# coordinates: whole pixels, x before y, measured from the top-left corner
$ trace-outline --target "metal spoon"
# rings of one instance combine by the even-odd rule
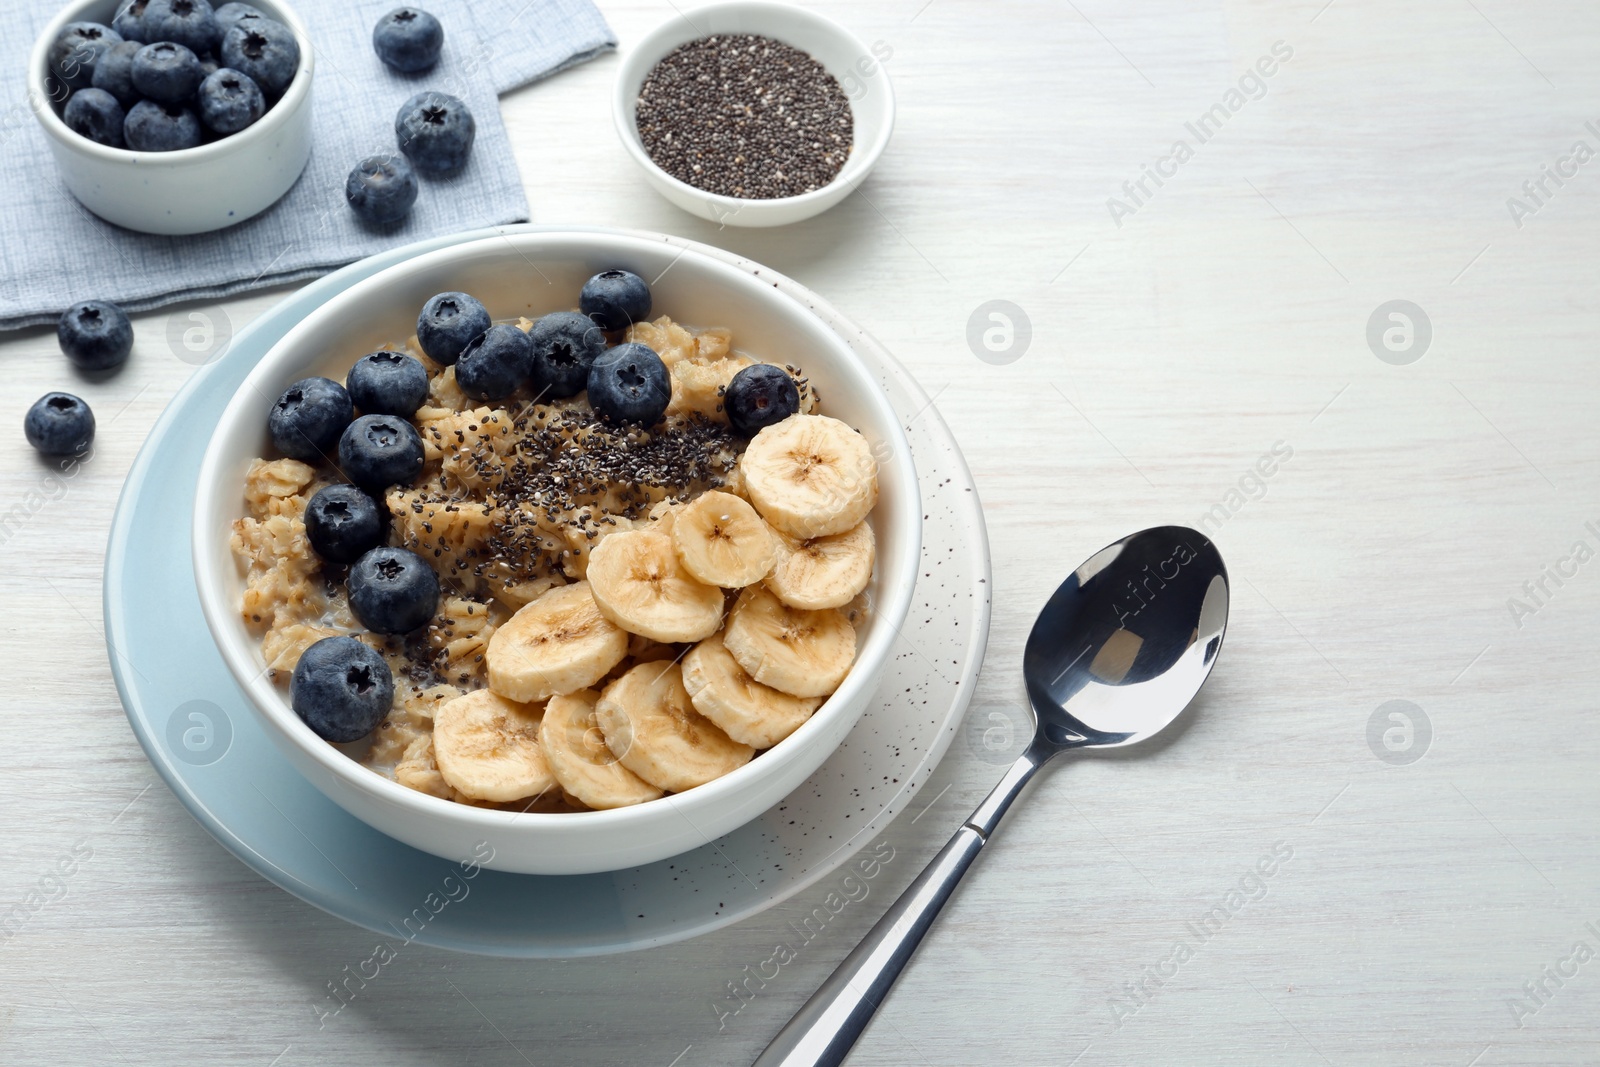
[[[842,1063],[955,888],[1024,787],[1041,767],[1064,750],[1122,747],[1148,739],[1177,718],[1207,679],[1220,649],[1230,606],[1227,572],[1219,553],[1205,536],[1186,527],[1159,527],[1138,532],[1095,553],[1064,581],[1038,615],[1024,651],[1024,678],[1036,721],[1032,742],[975,812],[760,1056],[754,1067],[835,1067]]]

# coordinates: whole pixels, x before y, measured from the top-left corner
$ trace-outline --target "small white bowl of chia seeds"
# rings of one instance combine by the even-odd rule
[[[815,216],[843,200],[861,184],[885,149],[894,124],[894,94],[883,64],[892,52],[883,42],[869,47],[836,22],[796,6],[759,0],[736,0],[690,10],[668,20],[624,53],[615,86],[613,114],[621,141],[659,193],[675,205],[706,220],[731,226],[766,227],[786,225]]]

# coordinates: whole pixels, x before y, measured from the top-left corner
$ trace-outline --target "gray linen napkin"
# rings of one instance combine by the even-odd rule
[[[413,77],[393,72],[378,60],[371,46],[371,28],[378,18],[404,0],[297,0],[316,51],[313,148],[307,170],[281,201],[258,217],[217,233],[178,237],[143,235],[120,229],[93,216],[67,193],[26,99],[26,64],[32,43],[53,13],[51,0],[0,0],[8,31],[0,35],[0,160],[5,188],[0,195],[0,331],[53,322],[63,308],[80,299],[108,299],[136,311],[197,298],[215,298],[310,277],[398,244],[452,232],[527,220],[529,210],[498,108],[496,95],[590,58],[615,46],[614,36],[591,0],[424,0],[445,27],[445,52],[434,70]],[[466,101],[478,124],[472,160],[462,174],[443,181],[425,179],[411,218],[397,232],[373,233],[357,223],[343,199],[343,182],[354,164],[367,155],[395,149],[394,115],[406,98],[427,88],[451,92]]]

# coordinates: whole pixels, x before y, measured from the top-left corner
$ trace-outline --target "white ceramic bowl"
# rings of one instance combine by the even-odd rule
[[[288,25],[300,43],[301,65],[285,93],[258,122],[238,133],[194,148],[170,152],[142,152],[104,146],[69,130],[51,103],[48,63],[49,48],[67,22],[88,21],[110,25],[119,0],[75,0],[60,10],[33,46],[28,69],[29,103],[39,120],[66,188],[93,213],[114,224],[144,233],[178,235],[211,231],[231,226],[259,214],[284,195],[306,167],[311,147],[311,92],[315,56],[304,23],[283,0],[250,0],[265,14]]]
[[[202,465],[193,519],[194,566],[202,609],[226,663],[284,753],[316,787],[354,816],[401,841],[453,861],[471,856],[481,840],[493,846],[492,867],[526,873],[561,874],[620,869],[654,861],[702,846],[773,806],[814,772],[845,737],[872,697],[909,607],[920,554],[922,512],[913,463],[896,414],[869,372],[821,319],[762,279],[664,237],[617,232],[525,229],[421,255],[358,283],[304,319],[264,356],[237,392],[219,420]],[[819,389],[827,411],[862,430],[880,461],[880,499],[873,514],[878,551],[872,616],[861,631],[858,660],[839,690],[795,733],[744,767],[685,793],[625,809],[565,814],[515,814],[451,803],[399,786],[317,738],[292,710],[283,691],[267,678],[260,647],[241,620],[242,574],[228,547],[230,523],[243,514],[243,479],[252,458],[271,454],[266,416],[288,383],[314,373],[340,378],[366,352],[411,335],[419,307],[436,292],[462,289],[482,299],[496,319],[572,308],[584,279],[611,267],[624,267],[654,282],[654,311],[696,326],[729,326],[737,348],[769,360],[801,366]]]
[[[786,225],[815,216],[843,200],[866,178],[886,147],[893,127],[895,105],[893,91],[883,64],[889,51],[881,42],[870,48],[839,24],[801,7],[758,0],[739,0],[689,10],[669,19],[624,53],[615,82],[613,114],[621,141],[659,193],[675,205],[710,222],[743,227],[768,227]],[[635,115],[639,89],[652,68],[673,49],[692,40],[721,33],[762,34],[808,52],[839,81],[851,104],[854,126],[854,146],[842,170],[827,186],[799,196],[761,200],[736,198],[704,192],[670,175],[651,160],[638,135]]]

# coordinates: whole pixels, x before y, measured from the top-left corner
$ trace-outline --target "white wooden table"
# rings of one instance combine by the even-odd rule
[[[912,366],[963,444],[985,501],[994,558],[994,632],[977,699],[981,712],[1020,704],[1020,644],[1053,582],[1100,545],[1147,524],[1208,521],[1236,579],[1230,642],[1187,730],[1147,753],[1057,766],[996,840],[854,1055],[853,1064],[1593,1064],[1600,1056],[1600,966],[1574,945],[1599,952],[1600,591],[1596,336],[1600,323],[1600,162],[1571,159],[1575,141],[1600,152],[1600,8],[1573,0],[1463,0],[1290,2],[885,0],[818,5],[890,49],[901,120],[883,164],[857,196],[813,223],[774,232],[718,230],[671,209],[644,186],[609,127],[610,56],[504,99],[536,220],[666,230],[750,254],[823,293]],[[46,330],[0,338],[9,396],[0,410],[0,508],[32,511],[0,544],[3,773],[0,777],[0,911],[80,850],[62,895],[0,948],[0,1062],[131,1064],[746,1064],[989,788],[999,771],[959,741],[924,794],[933,804],[885,831],[898,856],[866,904],[849,909],[720,1030],[726,987],[820,901],[825,886],[720,934],[635,955],[580,962],[507,962],[411,948],[348,1010],[318,1029],[324,987],[372,938],[266,884],[215,844],[156,779],[120,714],[100,636],[100,558],[119,484],[149,426],[192,370],[166,347],[166,312],[138,316],[136,356],[118,378],[80,387],[101,417],[96,457],[63,489],[46,486],[19,433],[26,403],[71,379]],[[997,298],[1025,311],[1032,342],[1009,364],[968,347],[968,316]],[[674,9],[642,0],[605,6],[625,46]],[[1423,308],[1432,336],[1424,352],[1418,315],[1369,348],[1368,318],[1395,299]],[[240,327],[283,295],[265,293],[213,307]],[[1248,873],[1274,849],[1289,855],[1258,880]],[[1239,888],[1228,920],[1200,921]]]

